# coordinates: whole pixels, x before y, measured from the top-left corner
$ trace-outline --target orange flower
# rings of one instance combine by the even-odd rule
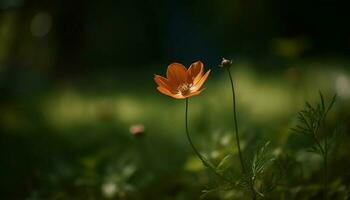
[[[173,63],[168,66],[167,73],[167,78],[157,75],[155,75],[154,79],[158,86],[158,91],[168,96],[178,99],[183,99],[200,94],[204,90],[203,85],[207,78],[211,70],[208,70],[204,75],[204,65],[200,60],[194,63],[187,69],[181,64],[177,63]]]

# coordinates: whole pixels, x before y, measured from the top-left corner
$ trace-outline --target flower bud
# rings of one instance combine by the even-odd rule
[[[218,65],[222,68],[230,68],[232,64],[232,60],[226,59],[227,58],[222,58],[222,61],[220,65]]]

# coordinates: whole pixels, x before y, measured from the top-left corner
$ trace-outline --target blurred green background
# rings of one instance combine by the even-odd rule
[[[277,191],[270,197],[276,199],[318,199],[321,169],[320,158],[311,155],[303,148],[308,144],[289,130],[295,125],[297,112],[302,108],[305,101],[316,102],[320,89],[328,100],[336,92],[338,100],[329,120],[331,124],[341,123],[344,136],[334,152],[330,166],[331,195],[335,198],[347,199],[350,185],[348,138],[350,110],[350,74],[349,70],[350,32],[348,7],[339,1],[333,2],[325,0],[298,1],[224,0],[211,1],[159,0],[98,1],[88,0],[0,0],[0,199],[198,199],[204,189],[214,188],[220,183],[211,173],[204,169],[189,147],[184,133],[184,101],[171,99],[158,93],[153,78],[154,74],[164,75],[168,64],[176,61],[188,66],[199,59],[205,63],[205,68],[213,70],[206,84],[206,90],[199,96],[190,99],[190,128],[196,144],[201,151],[215,162],[229,152],[234,155],[231,165],[233,174],[239,174],[239,164],[232,130],[231,93],[227,75],[217,67],[223,56],[235,60],[232,70],[237,91],[238,117],[244,151],[248,154],[261,141],[270,140],[275,152],[288,154],[302,166],[304,172],[301,178],[290,174],[286,182],[290,190],[286,192]],[[217,191],[210,199],[243,199],[240,191]],[[133,136],[128,129],[135,124],[142,124],[147,131],[141,136]]]

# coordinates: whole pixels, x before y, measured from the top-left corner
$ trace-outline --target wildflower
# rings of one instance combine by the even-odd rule
[[[154,79],[158,86],[157,88],[159,92],[168,96],[172,97],[176,99],[183,99],[200,94],[204,90],[203,85],[207,78],[211,70],[208,70],[204,75],[204,65],[200,60],[194,63],[187,69],[181,64],[177,63],[173,63],[169,65],[167,71],[166,78],[158,75],[155,75]]]
[[[144,125],[140,124],[134,124],[136,125],[132,125],[129,129],[129,131],[132,135],[136,136],[140,136],[144,134],[145,133],[145,129]]]
[[[200,60],[192,64],[187,70],[182,64],[177,63],[173,63],[168,66],[166,78],[158,75],[155,75],[154,79],[158,86],[157,88],[159,92],[168,96],[172,97],[176,99],[185,99],[185,126],[187,138],[189,143],[197,157],[202,161],[203,165],[207,167],[220,178],[233,185],[235,185],[235,183],[225,176],[219,173],[216,169],[203,155],[199,153],[192,140],[188,128],[188,117],[189,97],[191,97],[200,94],[204,90],[203,85],[207,79],[210,73],[209,69],[205,74],[203,64]]]
[[[232,64],[232,60],[226,59],[227,58],[222,58],[222,60],[221,65],[218,65],[222,68],[230,68]]]

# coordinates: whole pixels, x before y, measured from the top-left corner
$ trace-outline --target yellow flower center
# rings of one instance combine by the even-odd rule
[[[191,87],[192,89],[193,84],[184,83],[180,85],[177,89],[179,94],[184,95],[186,95],[191,92]]]

